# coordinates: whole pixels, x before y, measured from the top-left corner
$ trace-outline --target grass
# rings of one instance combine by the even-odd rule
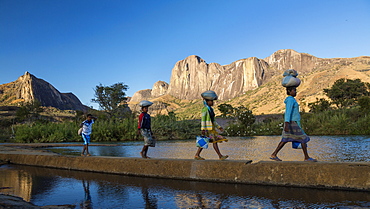
[[[310,135],[370,135],[370,115],[369,111],[358,108],[340,109],[316,113],[301,113],[301,123],[306,133]],[[4,141],[9,139],[13,132],[10,127],[14,127],[15,137],[10,141],[31,143],[36,142],[74,142],[83,141],[77,133],[81,120],[72,119],[59,122],[39,121],[20,124],[7,127],[2,127],[1,131],[0,140]],[[133,114],[125,118],[108,118],[100,117],[93,126],[92,141],[97,142],[104,141],[109,142],[133,140],[140,140],[143,138],[138,134],[137,125],[137,115]],[[194,138],[200,134],[200,126],[199,115],[196,119],[182,120],[173,113],[167,115],[158,115],[152,118],[152,127],[154,134],[158,140],[173,140]],[[283,119],[282,115],[263,115],[255,117],[258,118],[254,124],[247,126],[234,119],[225,129],[225,135],[232,136],[273,135],[280,135],[283,127]],[[3,121],[7,124],[12,121]]]

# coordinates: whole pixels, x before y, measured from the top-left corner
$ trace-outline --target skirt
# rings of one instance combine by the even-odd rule
[[[310,139],[305,133],[302,129],[297,122],[293,121],[289,123],[289,132],[285,132],[283,129],[282,138],[281,142],[293,142],[306,143],[311,140]]]

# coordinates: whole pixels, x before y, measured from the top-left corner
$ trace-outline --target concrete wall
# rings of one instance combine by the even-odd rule
[[[10,163],[75,170],[119,174],[150,177],[220,182],[225,182],[268,185],[277,185],[305,187],[359,190],[370,191],[370,163],[335,163],[319,162],[315,163],[309,162],[287,162],[263,161],[251,164],[247,164],[243,161],[224,160],[226,161],[211,160],[199,161],[186,159],[182,160],[176,159],[152,159],[92,156],[88,157],[49,155],[5,154],[0,152],[0,160],[6,161]]]

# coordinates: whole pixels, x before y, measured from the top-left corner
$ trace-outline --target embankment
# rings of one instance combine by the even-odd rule
[[[366,162],[362,163],[337,163],[319,162],[315,163],[307,162],[288,162],[262,161],[257,163],[247,164],[243,161],[224,160],[226,161],[211,160],[199,161],[187,159],[150,159],[134,158],[112,157],[92,156],[88,157],[55,155],[48,153],[19,153],[0,151],[0,159],[8,163],[25,165],[74,170],[106,173],[139,176],[202,181],[270,185],[338,189],[370,191],[370,163]]]

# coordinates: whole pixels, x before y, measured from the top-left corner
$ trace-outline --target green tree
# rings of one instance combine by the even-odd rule
[[[38,118],[40,114],[43,110],[41,107],[41,103],[37,100],[34,101],[26,103],[22,103],[20,108],[16,111],[16,117],[21,120],[25,120],[26,119],[31,120],[31,118]]]
[[[247,108],[243,106],[240,106],[234,109],[236,118],[240,121],[241,125],[245,127],[250,127],[255,121],[255,117],[252,113],[252,111]]]
[[[370,84],[368,83],[363,82],[359,79],[352,80],[350,79],[341,78],[336,81],[330,89],[324,89],[324,93],[329,97],[338,108],[342,108],[351,106],[355,104],[356,104],[358,98],[362,96],[368,96],[369,94],[369,90]]]
[[[233,115],[234,111],[234,107],[233,109],[232,105],[228,104],[220,104],[219,106],[218,104],[218,109],[221,113],[221,117],[226,117],[232,115]]]
[[[312,112],[314,113],[326,111],[331,109],[331,105],[330,101],[323,99],[325,98],[319,98],[321,99],[316,98],[316,102],[309,103],[308,106],[310,108],[310,112]]]
[[[127,100],[127,98],[125,92],[128,88],[128,86],[122,83],[117,83],[110,86],[104,86],[100,83],[95,89],[95,98],[90,101],[97,103],[98,103],[101,109],[106,111],[110,113],[112,113],[119,108],[120,103]]]
[[[369,112],[370,110],[370,97],[368,96],[365,96],[358,98],[358,105],[359,105],[361,110],[364,111]]]

